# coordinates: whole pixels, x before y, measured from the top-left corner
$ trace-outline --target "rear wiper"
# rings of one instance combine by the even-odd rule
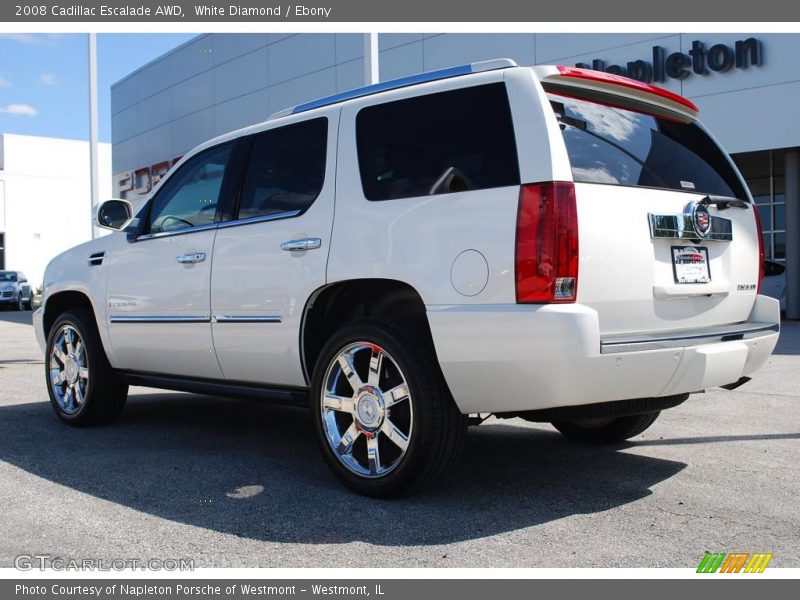
[[[747,209],[749,205],[749,202],[736,198],[724,196],[712,195],[708,194],[698,203],[704,206],[712,205],[716,206],[718,210],[724,210],[731,207]]]

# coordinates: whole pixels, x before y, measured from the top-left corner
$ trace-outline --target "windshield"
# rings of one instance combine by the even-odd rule
[[[551,103],[560,123],[571,164],[574,180],[578,182],[662,188],[746,199],[746,194],[726,155],[708,135],[694,123],[682,123],[632,111],[581,100],[555,97]]]
[[[14,272],[0,272],[0,282],[17,282],[17,274]]]

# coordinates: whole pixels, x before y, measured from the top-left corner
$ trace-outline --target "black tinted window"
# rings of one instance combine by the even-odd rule
[[[416,97],[365,108],[357,115],[357,137],[360,171],[365,197],[371,200],[382,200],[506,186],[519,184],[519,171],[512,119],[504,84],[499,83]]]
[[[586,101],[560,98],[551,103],[560,121],[575,181],[582,182],[663,188],[746,199],[746,195],[726,156],[707,134],[695,124],[678,122]]]
[[[764,274],[769,277],[782,275],[785,271],[785,267],[783,264],[772,261],[767,260],[764,264]]]
[[[188,160],[167,180],[151,202],[146,232],[157,233],[182,229],[194,226],[210,224],[214,222],[224,178],[231,153],[231,145],[227,144],[207,150]]]
[[[324,183],[327,141],[327,119],[320,118],[261,133],[254,137],[241,196],[238,218],[247,218],[294,211],[304,211],[312,204],[320,192]]]

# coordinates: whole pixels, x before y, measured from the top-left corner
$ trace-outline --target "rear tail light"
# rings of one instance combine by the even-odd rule
[[[758,278],[757,293],[760,294],[764,275],[764,267],[765,263],[764,248],[763,232],[759,209],[754,203],[752,206],[756,224],[758,240],[758,250],[759,248],[758,257],[759,265]]]
[[[515,267],[516,303],[571,303],[576,301],[578,280],[578,230],[576,202],[574,185],[569,182],[548,182],[521,186],[517,220]]]

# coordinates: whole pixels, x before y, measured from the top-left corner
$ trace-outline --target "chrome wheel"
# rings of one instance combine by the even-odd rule
[[[85,345],[76,328],[65,323],[59,329],[54,337],[49,356],[49,368],[51,388],[60,409],[65,413],[69,415],[77,413],[83,405],[86,397],[89,380],[89,370]]]
[[[382,347],[366,342],[356,342],[345,346],[331,361],[324,376],[320,406],[323,431],[333,453],[348,470],[362,477],[377,478],[388,474],[398,466],[405,455],[410,443],[413,426],[413,407],[406,378],[395,361]]]

